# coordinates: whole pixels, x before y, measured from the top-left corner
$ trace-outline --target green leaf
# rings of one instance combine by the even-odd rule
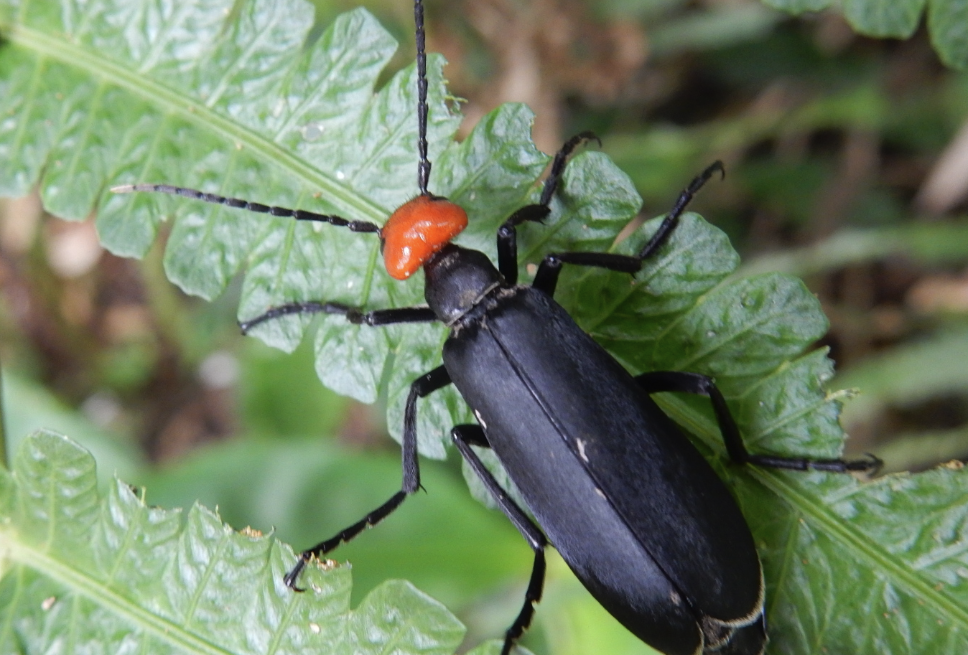
[[[399,487],[400,455],[389,452],[352,452],[319,440],[275,440],[237,439],[198,450],[185,460],[141,479],[155,502],[164,506],[188,506],[197,501],[219,508],[220,517],[235,525],[272,526],[277,538],[302,546],[310,545],[356,521],[384,501]],[[333,557],[353,564],[354,600],[383,581],[389,575],[404,577],[452,608],[466,608],[470,600],[507,582],[518,584],[527,575],[533,559],[529,548],[502,514],[489,511],[469,496],[464,481],[443,463],[425,461],[421,467],[421,483],[426,491],[409,500],[376,530],[338,548]],[[503,608],[509,617],[515,608]]]
[[[390,281],[380,267],[378,243],[361,235],[157,195],[109,196],[104,190],[114,184],[150,181],[193,185],[209,191],[381,222],[394,207],[415,193],[414,73],[411,66],[375,89],[393,46],[387,35],[364,10],[343,15],[317,42],[302,45],[311,23],[307,7],[297,2],[134,3],[93,0],[82,5],[48,3],[21,13],[11,0],[0,0],[0,29],[6,38],[0,58],[0,192],[23,193],[39,182],[46,207],[75,220],[96,207],[102,239],[116,252],[142,253],[170,217],[166,270],[185,289],[210,298],[242,269],[246,269],[240,315],[245,319],[286,301],[325,299],[374,309],[420,303],[420,277],[401,285]],[[953,469],[862,484],[847,476],[738,469],[723,463],[721,438],[704,399],[660,397],[671,415],[698,437],[700,446],[736,490],[761,550],[767,579],[772,652],[960,652],[966,644],[968,593],[959,573],[966,567],[965,475]],[[838,456],[844,443],[837,419],[840,395],[823,392],[833,367],[822,352],[801,354],[827,327],[815,299],[797,279],[773,274],[733,279],[738,259],[721,232],[688,214],[667,244],[635,278],[598,271],[566,269],[559,286],[561,302],[631,370],[686,369],[716,376],[750,445],[760,452]],[[431,151],[435,166],[430,188],[466,206],[472,225],[460,242],[493,255],[495,227],[515,208],[537,196],[537,180],[548,159],[529,142],[530,111],[509,105],[489,114],[460,145],[451,140],[457,121],[445,102],[440,58],[431,58]],[[342,320],[292,317],[264,325],[258,336],[291,350],[314,322],[318,371],[329,387],[368,401],[386,393],[391,429],[399,430],[403,402],[410,380],[440,363],[441,327],[408,325],[381,330],[348,326]],[[640,202],[629,179],[601,154],[588,149],[571,159],[547,224],[521,227],[520,262],[524,273],[548,251],[611,249],[631,253],[655,231],[652,221],[614,248],[616,233],[637,213]],[[451,388],[420,403],[418,431],[422,453],[441,457],[449,427],[470,417]],[[277,586],[288,552],[256,586],[241,580],[233,598],[249,598]],[[185,534],[225,531],[210,515],[194,508]],[[158,583],[135,566],[124,568],[125,589]],[[168,520],[143,523],[144,539],[176,527]],[[218,630],[241,630],[237,613],[224,616]],[[317,612],[329,607],[329,596],[313,600]],[[29,566],[1,582],[15,586]],[[54,530],[49,544],[74,538]],[[175,608],[168,600],[150,611]]]
[[[839,476],[824,476],[797,503],[797,513],[781,514],[748,486],[740,492],[753,527],[763,556],[768,595],[767,610],[774,634],[783,634],[781,652],[887,652],[892,653],[963,652],[968,643],[965,580],[966,497],[963,471],[942,469],[915,476],[889,476],[865,486]],[[778,475],[768,482],[778,490],[788,482]],[[862,608],[861,614],[852,614],[848,608]]]
[[[910,37],[915,30],[928,0],[894,0],[890,2],[866,0],[845,0],[842,5],[845,17],[851,25],[860,32],[872,36],[887,37],[891,36],[905,38]]]
[[[932,42],[942,61],[951,68],[964,69],[968,64],[968,0],[841,0],[838,4],[828,0],[762,0],[766,5],[797,14],[809,11],[817,11],[839,5],[845,18],[858,33],[871,37],[909,38],[915,31],[925,13]]]
[[[118,480],[105,497],[97,491],[94,459],[73,441],[53,433],[39,432],[22,442],[11,472],[0,471],[0,552],[2,559],[0,594],[0,652],[41,652],[260,653],[387,653],[451,654],[460,642],[464,627],[444,608],[403,581],[388,582],[371,592],[355,610],[349,610],[350,574],[348,567],[310,568],[304,580],[309,591],[295,595],[282,583],[282,576],[295,558],[290,548],[251,529],[236,533],[209,510],[197,505],[185,512],[152,508],[129,487]]]
[[[932,42],[945,64],[954,68],[963,69],[968,65],[968,0],[929,0],[928,27]]]

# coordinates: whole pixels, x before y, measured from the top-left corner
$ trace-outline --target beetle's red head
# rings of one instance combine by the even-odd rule
[[[382,228],[383,256],[388,273],[394,278],[400,280],[407,279],[438,251],[465,229],[468,223],[466,212],[459,206],[443,198],[430,195],[420,195],[399,207],[390,217]]]

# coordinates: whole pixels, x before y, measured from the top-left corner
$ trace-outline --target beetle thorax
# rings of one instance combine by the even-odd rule
[[[462,248],[453,244],[448,244],[431,258],[425,265],[425,297],[430,307],[442,322],[448,325],[452,325],[473,309],[491,292],[505,283],[504,278],[486,255],[478,251]]]

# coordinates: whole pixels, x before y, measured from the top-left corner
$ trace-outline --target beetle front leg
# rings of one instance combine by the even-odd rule
[[[497,236],[498,269],[508,284],[513,285],[517,283],[518,273],[517,248],[517,240],[516,227],[525,222],[542,222],[550,213],[550,208],[540,204],[524,206],[513,213],[501,226],[498,231]]]
[[[500,485],[470,446],[472,445],[487,446],[487,438],[480,425],[468,424],[453,427],[452,438],[459,451],[505,514],[522,535],[535,553],[534,563],[523,606],[514,622],[506,632],[501,655],[508,655],[515,642],[519,639],[530,625],[534,612],[534,606],[540,599],[542,594],[546,568],[544,550],[548,540],[535,524]]]
[[[601,142],[595,134],[587,130],[574,136],[565,143],[555,155],[548,177],[545,182],[539,203],[526,206],[513,213],[499,228],[497,235],[498,269],[510,286],[517,283],[518,272],[516,227],[526,222],[542,222],[550,213],[550,203],[563,173],[569,157],[576,147],[585,141],[593,140]]]
[[[643,261],[654,254],[668,238],[676,226],[679,218],[689,203],[707,181],[717,172],[724,174],[723,164],[717,160],[697,176],[690,183],[680,194],[676,202],[647,244],[635,256],[592,252],[573,252],[553,253],[547,254],[539,266],[532,285],[551,296],[554,294],[562,266],[567,264],[600,268],[613,271],[633,274],[641,270]]]
[[[764,467],[803,471],[811,469],[832,472],[862,472],[875,473],[884,463],[872,455],[863,460],[823,459],[752,454],[746,449],[739,431],[723,396],[710,377],[694,373],[663,371],[646,373],[636,377],[636,381],[646,393],[671,392],[680,392],[698,394],[709,397],[730,459],[736,463],[749,464]]]
[[[420,488],[420,480],[416,428],[416,400],[450,384],[452,379],[442,365],[412,381],[405,408],[405,418],[402,442],[402,482],[400,491],[396,492],[391,498],[357,522],[346,528],[331,538],[321,542],[301,553],[299,561],[284,577],[285,584],[296,591],[303,591],[296,584],[299,575],[307,563],[314,557],[320,557],[331,551],[341,544],[352,540],[364,530],[379,523],[399,507],[405,498]]]

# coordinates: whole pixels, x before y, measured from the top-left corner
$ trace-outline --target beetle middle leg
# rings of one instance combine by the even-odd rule
[[[471,445],[488,447],[487,438],[481,426],[474,424],[456,425],[452,431],[453,441],[464,458],[495,500],[502,511],[522,535],[534,552],[534,562],[523,606],[512,625],[506,632],[501,655],[508,655],[515,642],[521,637],[532,621],[535,604],[540,600],[543,589],[546,567],[544,549],[547,545],[547,539],[541,531],[501,486],[472,449]]]
[[[405,416],[402,443],[402,480],[401,489],[385,502],[360,520],[331,537],[302,552],[299,561],[286,575],[284,579],[287,586],[297,591],[302,591],[297,585],[298,576],[311,558],[320,557],[331,551],[341,544],[350,541],[367,528],[376,525],[398,508],[406,498],[420,488],[420,479],[417,442],[416,405],[417,399],[425,396],[450,384],[452,379],[442,365],[416,379],[411,384],[405,408]]]
[[[881,460],[871,455],[866,459],[857,460],[809,458],[753,454],[749,453],[743,442],[742,437],[723,396],[710,377],[702,374],[670,371],[649,372],[638,376],[634,379],[646,393],[671,392],[683,392],[703,395],[709,397],[730,459],[736,463],[749,464],[765,467],[804,471],[811,469],[832,472],[875,472],[882,464]]]

